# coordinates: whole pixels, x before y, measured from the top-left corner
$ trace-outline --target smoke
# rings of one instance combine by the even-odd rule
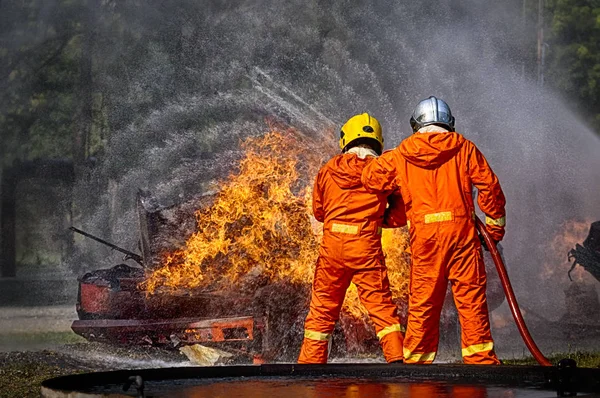
[[[223,148],[234,149],[239,138],[265,131],[264,116],[273,115],[312,134],[337,127],[347,118],[358,112],[370,111],[382,121],[388,144],[395,145],[410,133],[408,120],[413,107],[421,99],[434,94],[448,101],[457,119],[457,130],[479,145],[500,178],[508,200],[508,231],[505,243],[505,254],[518,294],[534,306],[548,303],[550,309],[557,304],[545,293],[529,288],[538,282],[539,267],[545,259],[545,247],[563,220],[598,217],[598,193],[600,189],[600,140],[569,111],[556,94],[543,90],[523,70],[522,43],[517,35],[524,33],[519,9],[508,2],[494,6],[467,0],[438,2],[404,2],[396,5],[366,4],[351,6],[339,1],[326,6],[311,2],[242,2],[222,8],[216,6],[202,17],[205,25],[198,29],[191,25],[180,28],[187,33],[182,60],[187,78],[194,78],[197,91],[173,96],[168,103],[153,110],[148,118],[117,132],[112,138],[103,168],[118,179],[121,212],[130,211],[135,189],[141,184],[168,201],[200,192],[206,181],[220,176],[227,170],[214,171],[223,165]],[[181,65],[163,65],[164,57],[156,56],[140,67],[144,71],[177,70]],[[141,86],[162,84],[153,73],[140,74]],[[128,216],[118,216],[120,226]],[[124,228],[130,236],[134,228]]]
[[[457,118],[457,130],[479,146],[498,175],[507,197],[507,232],[503,250],[518,298],[541,312],[562,309],[562,286],[540,286],[542,263],[555,260],[557,268],[563,266],[567,258],[548,259],[548,246],[564,220],[600,218],[600,140],[568,108],[557,94],[539,87],[530,75],[529,55],[524,53],[523,36],[532,32],[522,21],[520,2],[509,0],[494,3],[472,0],[377,2],[324,2],[291,0],[281,1],[195,2],[164,2],[164,8],[134,3],[119,17],[127,28],[122,35],[94,44],[96,88],[112,99],[106,107],[113,126],[118,127],[107,140],[106,152],[88,178],[75,188],[80,211],[77,220],[85,228],[132,250],[137,244],[137,223],[133,199],[138,188],[150,189],[164,205],[178,202],[204,191],[235,167],[240,139],[266,132],[265,117],[272,116],[309,134],[331,139],[326,130],[337,130],[343,121],[356,113],[369,112],[381,120],[389,149],[410,134],[409,116],[418,101],[433,94],[446,100]],[[113,265],[116,258],[93,243],[80,243],[79,270]],[[175,32],[180,41],[176,51],[166,48],[155,31]],[[98,27],[106,26],[112,1],[99,8]],[[119,65],[119,58],[134,51],[140,56],[134,64]]]

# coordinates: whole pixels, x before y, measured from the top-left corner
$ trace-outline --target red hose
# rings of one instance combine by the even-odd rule
[[[512,314],[515,320],[518,329],[528,349],[539,364],[543,366],[553,366],[550,362],[541,352],[533,340],[524,321],[513,290],[503,261],[498,251],[495,243],[491,237],[482,221],[477,217],[475,217],[476,226],[479,232],[483,237],[495,264]]]

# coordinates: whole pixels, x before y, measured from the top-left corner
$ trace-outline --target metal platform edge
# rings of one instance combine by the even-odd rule
[[[412,381],[446,381],[454,383],[464,383],[500,385],[515,387],[533,387],[546,390],[592,393],[600,392],[600,369],[590,368],[573,368],[563,369],[556,367],[501,365],[475,365],[453,364],[427,365],[385,364],[343,363],[343,364],[310,365],[296,364],[273,364],[203,367],[184,367],[123,370],[78,374],[58,377],[46,380],[42,384],[42,397],[66,397],[72,395],[59,395],[63,393],[84,392],[94,387],[110,384],[126,384],[131,377],[139,376],[145,381],[157,381],[191,379],[233,378],[238,377],[269,378],[274,377],[312,378],[353,377],[362,379],[403,378]]]

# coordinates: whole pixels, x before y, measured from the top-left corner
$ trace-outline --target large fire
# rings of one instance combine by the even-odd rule
[[[320,237],[321,224],[315,221],[311,213],[311,186],[319,167],[337,151],[335,147],[307,137],[291,130],[283,132],[272,131],[261,137],[248,138],[243,143],[244,156],[239,165],[239,170],[221,182],[213,205],[196,211],[197,230],[187,241],[185,247],[165,255],[164,265],[149,274],[143,288],[149,293],[174,291],[198,288],[223,291],[259,279],[262,283],[289,282],[311,285]],[[407,232],[403,229],[384,231],[383,240],[387,264],[394,298],[406,301],[408,283]],[[355,288],[351,285],[344,306],[346,312],[363,317],[366,311],[358,302]]]

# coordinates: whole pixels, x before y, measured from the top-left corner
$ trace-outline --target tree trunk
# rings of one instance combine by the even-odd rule
[[[89,141],[89,137],[91,132],[93,121],[93,79],[92,68],[93,44],[95,33],[95,12],[97,8],[94,1],[89,1],[83,13],[82,20],[83,27],[80,62],[80,75],[78,93],[78,101],[80,106],[75,126],[73,141],[73,159],[76,164],[80,164],[87,158]]]

